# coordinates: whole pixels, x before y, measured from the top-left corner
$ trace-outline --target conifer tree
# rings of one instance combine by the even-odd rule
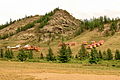
[[[69,58],[73,57],[72,56],[72,52],[70,46],[68,46],[67,51]]]
[[[14,57],[13,54],[12,50],[9,50],[9,49],[5,51],[5,57],[8,59],[12,59]]]
[[[94,62],[96,65],[99,60],[98,53],[96,49],[95,48],[91,50],[90,56],[89,63],[93,64]]]
[[[87,52],[85,47],[83,46],[85,45],[81,45],[81,48],[78,53],[78,58],[81,60],[83,60],[87,58],[88,56],[88,52]]]
[[[59,53],[58,58],[59,61],[63,63],[65,63],[69,61],[70,61],[69,55],[67,51],[67,47],[63,42],[63,44],[60,49],[58,53]]]
[[[103,51],[103,59],[106,60],[107,60],[107,55],[106,51]]]
[[[10,20],[9,24],[12,24],[13,23],[11,17]]]
[[[33,59],[33,51],[31,49],[28,54],[28,58],[31,59]]]
[[[112,60],[113,59],[113,55],[111,51],[111,49],[107,49],[107,60]]]
[[[17,57],[18,59],[18,60],[22,61],[26,61],[27,57],[27,56],[24,51],[25,50],[20,50]]]
[[[0,58],[3,58],[3,49],[0,49]]]
[[[120,60],[120,51],[117,49],[115,53],[115,60]]]
[[[98,55],[99,59],[103,59],[103,56],[101,50],[99,50]]]
[[[115,31],[116,33],[117,29],[117,23],[116,22],[112,22],[112,23],[110,27],[110,31]]]
[[[49,47],[47,56],[46,57],[47,61],[51,61],[55,60],[55,59],[52,49]]]
[[[105,24],[108,23],[108,19],[107,16],[104,16],[104,22]]]

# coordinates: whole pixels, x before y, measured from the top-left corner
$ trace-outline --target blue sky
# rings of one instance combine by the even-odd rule
[[[1,0],[0,3],[0,24],[5,23],[7,20],[8,22],[10,18],[14,20],[15,19],[21,18],[25,16],[26,15],[33,15],[37,14],[41,15],[45,14],[45,13],[50,11],[57,7],[59,7],[59,8],[67,10],[71,14],[75,17],[79,19],[92,18],[94,15],[94,17],[98,17],[101,16],[106,15],[110,17],[120,17],[120,0]]]

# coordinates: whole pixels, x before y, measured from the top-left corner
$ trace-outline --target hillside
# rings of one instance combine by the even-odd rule
[[[104,40],[106,42],[101,46],[96,48],[99,49],[103,51],[109,48],[113,50],[113,51],[116,49],[120,49],[120,44],[119,39],[120,41],[120,35],[119,31],[116,31],[114,35],[110,36],[104,36],[103,33],[109,29],[112,22],[112,21],[109,23],[104,23],[103,26],[105,27],[103,31],[101,32],[100,33],[96,27],[94,30],[85,30],[80,34],[76,36],[75,35],[76,30],[77,30],[82,27],[82,21],[76,19],[65,10],[59,9],[55,9],[55,10],[42,16],[31,16],[33,17],[22,19],[24,20],[17,21],[14,23],[0,30],[0,35],[4,35],[6,34],[13,33],[12,35],[0,40],[0,47],[13,46],[20,44],[23,45],[27,44],[34,45],[44,48],[46,49],[40,52],[47,53],[47,47],[48,49],[47,43],[50,39],[51,43],[50,44],[55,53],[57,53],[58,48],[58,44],[61,40],[62,36],[63,38],[64,36],[65,42],[74,42],[78,43],[74,46],[71,46],[72,50],[74,54],[78,54],[77,53],[80,47],[82,42],[85,41],[89,41],[87,42],[94,41]],[[23,27],[27,27],[25,26],[29,24],[33,26],[29,26],[26,28],[22,30]],[[17,30],[21,29],[20,30],[20,31]],[[118,22],[119,24],[119,21]],[[119,25],[118,26],[119,28]]]
[[[47,17],[47,15],[44,16],[40,18],[41,17],[39,16],[34,16],[30,18],[27,18],[23,20],[16,22],[15,23],[8,26],[7,27],[0,30],[1,35],[5,35],[8,34],[13,33],[13,35],[9,37],[4,39],[4,43],[6,41],[10,42],[14,41],[15,44],[15,41],[26,43],[31,43],[31,41],[34,42],[39,42],[39,44],[42,40],[42,42],[46,42],[50,39],[49,36],[49,35],[53,36],[51,38],[51,40],[58,39],[62,36],[64,36],[69,39],[70,38],[72,38],[76,29],[80,26],[80,20],[75,19],[72,15],[70,15],[67,11],[59,9],[60,10],[53,11],[53,15],[48,17],[49,18],[51,19],[47,22],[47,23],[43,28],[39,28],[42,24],[42,20],[40,23],[39,21],[41,18],[41,20]],[[29,24],[32,24],[30,23],[34,23],[34,26],[23,31],[19,31],[18,34],[16,31],[20,29],[18,28],[22,28]],[[19,44],[21,44],[20,42]]]

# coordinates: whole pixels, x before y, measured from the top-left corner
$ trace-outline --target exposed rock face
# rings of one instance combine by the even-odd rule
[[[41,35],[42,33],[41,40],[46,41],[49,39],[47,38],[51,38],[49,36],[53,37],[50,39],[56,38],[60,38],[61,35],[65,37],[69,38],[73,36],[74,32],[80,25],[80,20],[75,19],[72,15],[70,15],[67,11],[63,10],[59,9],[61,10],[56,11],[56,12],[51,18],[48,23],[48,25],[44,26],[40,31]]]

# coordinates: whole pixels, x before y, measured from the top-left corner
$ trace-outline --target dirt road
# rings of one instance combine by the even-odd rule
[[[120,76],[114,75],[102,75],[88,74],[66,74],[52,73],[36,73],[32,74],[28,74],[26,75],[32,76],[35,78],[33,79],[42,80],[120,80]]]

